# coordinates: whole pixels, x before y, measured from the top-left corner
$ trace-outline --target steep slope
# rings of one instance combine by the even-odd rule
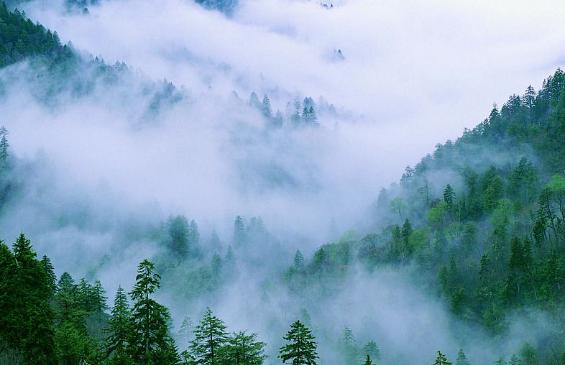
[[[449,142],[437,146],[433,154],[425,157],[413,168],[408,167],[400,182],[381,192],[375,210],[378,230],[359,239],[350,235],[337,242],[321,246],[307,264],[303,264],[300,252],[285,277],[291,290],[305,295],[321,283],[327,288],[322,293],[331,293],[335,286],[360,262],[371,271],[386,266],[411,268],[415,281],[445,299],[456,316],[472,323],[479,323],[496,335],[503,335],[517,315],[525,315],[534,309],[549,315],[557,324],[533,345],[538,351],[538,362],[555,364],[563,363],[565,356],[564,340],[565,256],[565,73],[559,69],[543,83],[543,87],[537,94],[530,86],[523,96],[512,95],[499,111],[495,106],[488,118],[475,128],[467,131],[455,143]]]
[[[0,68],[18,62],[28,57],[40,56],[51,59],[63,59],[71,56],[71,50],[65,45],[61,44],[56,33],[53,33],[39,24],[35,24],[21,13],[17,10],[10,12],[3,1],[0,5]]]

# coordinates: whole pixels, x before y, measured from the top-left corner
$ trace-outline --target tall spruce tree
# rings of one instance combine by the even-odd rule
[[[120,286],[117,291],[112,310],[111,317],[108,322],[106,344],[106,353],[109,359],[109,362],[114,365],[126,365],[133,364],[133,360],[130,355],[129,348],[129,343],[131,339],[131,314],[126,293]]]
[[[471,365],[470,361],[467,358],[465,354],[461,348],[458,352],[457,358],[456,361],[456,365]]]
[[[209,365],[216,365],[221,363],[221,354],[228,341],[228,336],[226,331],[226,327],[222,320],[215,316],[210,308],[207,308],[200,322],[196,327],[194,333],[194,339],[193,339],[190,347],[192,356],[195,358],[196,364]]]
[[[298,320],[291,324],[289,332],[282,338],[288,343],[281,347],[279,353],[279,358],[286,364],[288,360],[293,365],[316,365],[318,357],[315,339],[310,330],[301,322]]]
[[[375,362],[379,362],[381,358],[380,350],[376,342],[371,340],[363,347],[363,351],[364,355],[366,355],[370,356],[371,360]]]
[[[222,351],[222,363],[226,365],[261,365],[266,357],[264,351],[265,343],[257,340],[257,334],[248,334],[244,332],[233,333],[228,340],[227,344]]]
[[[19,348],[24,358],[26,364],[56,364],[53,326],[54,316],[50,304],[52,292],[49,282],[49,276],[43,264],[38,260],[30,242],[24,234],[20,234],[13,246],[13,250],[15,265],[15,275],[13,279],[14,289],[8,316],[13,322],[13,334],[19,343]]]
[[[133,301],[133,308],[131,316],[132,336],[130,341],[131,345],[131,354],[133,359],[136,364],[154,365],[163,365],[176,364],[180,361],[174,344],[169,334],[168,324],[170,320],[168,309],[157,302],[151,297],[160,286],[160,277],[155,271],[154,264],[148,260],[144,260],[138,266],[136,279],[136,283],[130,294]]]
[[[449,362],[447,358],[444,354],[439,351],[438,350],[437,355],[435,361],[433,365],[452,365],[451,362]]]
[[[341,342],[341,346],[344,359],[344,363],[348,365],[358,364],[362,359],[359,358],[359,349],[356,342],[351,329],[346,327],[344,330],[343,335]]]

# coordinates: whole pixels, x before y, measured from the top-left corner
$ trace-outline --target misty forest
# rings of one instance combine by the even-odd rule
[[[5,0],[0,3],[0,364],[133,364],[272,365],[565,365],[565,71],[565,6],[559,2],[418,1],[336,0]]]

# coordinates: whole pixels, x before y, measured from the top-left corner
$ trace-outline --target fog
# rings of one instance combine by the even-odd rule
[[[461,346],[475,363],[485,363],[519,348],[524,333],[492,343],[481,331],[453,320],[444,305],[409,283],[408,273],[384,269],[370,275],[359,269],[331,299],[297,298],[282,289],[264,287],[290,263],[296,248],[308,254],[352,228],[361,234],[373,228],[377,219],[371,208],[381,188],[398,179],[407,165],[413,165],[437,143],[456,137],[482,120],[493,103],[503,103],[507,96],[543,78],[565,61],[564,7],[553,1],[539,1],[532,12],[531,2],[445,1],[388,2],[372,0],[336,1],[330,10],[314,1],[282,0],[242,0],[230,16],[204,9],[187,0],[108,0],[89,8],[88,14],[66,10],[63,4],[37,0],[21,5],[29,17],[53,30],[87,59],[93,54],[108,63],[123,62],[130,68],[111,87],[98,80],[90,93],[78,97],[67,88],[47,104],[36,95],[49,81],[32,79],[37,67],[24,62],[0,71],[5,90],[0,100],[1,122],[9,131],[11,148],[18,161],[24,189],[0,221],[2,239],[9,240],[22,231],[28,233],[41,254],[52,256],[56,269],[101,279],[111,297],[118,285],[131,287],[139,260],[159,255],[159,244],[149,233],[172,215],[181,214],[198,222],[203,243],[216,231],[225,247],[231,244],[234,216],[261,217],[274,239],[256,250],[263,263],[240,262],[239,275],[217,293],[188,300],[165,278],[162,300],[171,307],[176,327],[186,314],[197,321],[203,307],[212,306],[233,330],[248,329],[258,332],[272,355],[289,323],[307,309],[315,334],[319,336],[323,364],[338,364],[334,346],[344,327],[351,327],[361,343],[376,339],[387,363],[431,363],[437,349],[445,349],[452,359]],[[292,128],[287,105],[311,96],[318,106],[318,127]],[[248,104],[251,92],[269,96],[274,112],[279,109],[285,116],[283,128],[270,128],[259,110]],[[151,112],[152,97],[163,79],[173,82],[179,99]],[[542,316],[533,312],[531,328],[546,325]]]

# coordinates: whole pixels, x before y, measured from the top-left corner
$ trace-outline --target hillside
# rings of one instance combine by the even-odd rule
[[[539,349],[540,363],[558,363],[563,362],[563,330],[565,262],[565,158],[565,74],[558,70],[546,79],[539,93],[529,87],[523,96],[514,95],[499,109],[495,107],[484,121],[456,141],[438,145],[434,153],[425,157],[413,168],[408,167],[400,182],[381,192],[375,207],[375,213],[382,228],[357,240],[347,236],[337,242],[322,246],[306,264],[300,257],[287,273],[286,279],[291,289],[304,294],[321,282],[327,282],[327,293],[357,262],[372,270],[382,266],[412,265],[414,279],[440,295],[449,305],[453,313],[467,321],[479,323],[495,334],[503,333],[509,324],[509,318],[517,311],[536,309],[549,312],[561,329],[534,345]]]

